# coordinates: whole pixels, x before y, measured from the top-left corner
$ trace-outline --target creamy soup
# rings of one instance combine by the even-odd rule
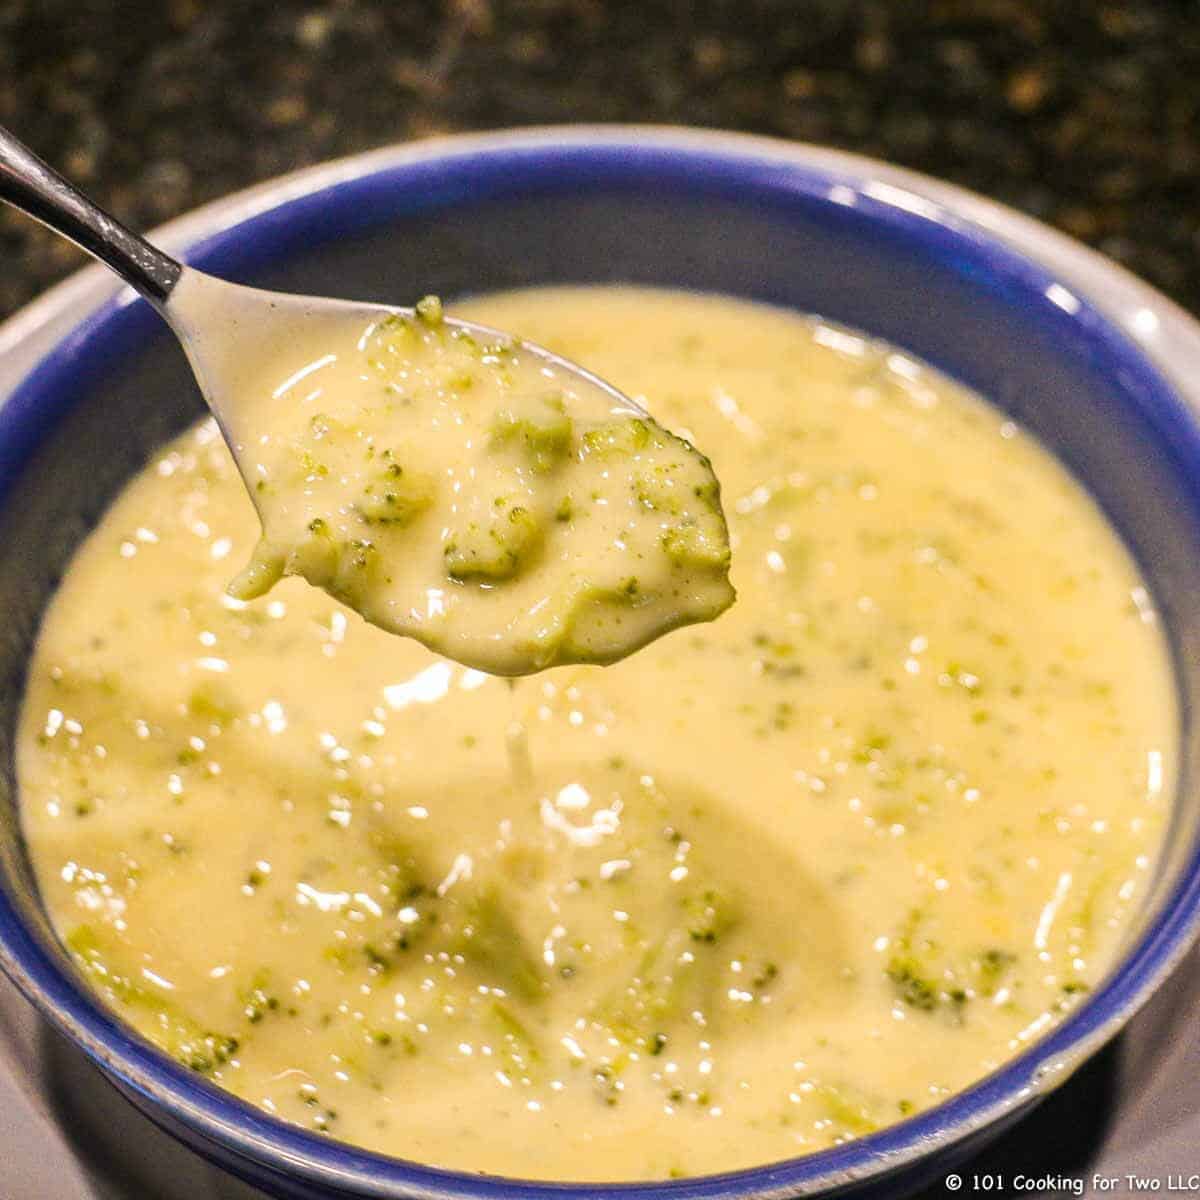
[[[263,535],[230,590],[238,599],[257,599],[285,575],[300,575],[381,628],[408,636],[468,667],[520,676],[562,663],[611,663],[675,627],[712,619],[732,603],[728,537],[717,483],[707,458],[620,397],[511,338],[447,322],[437,297],[425,297],[412,313],[398,312],[364,325],[360,309],[281,324],[262,338],[256,354],[225,365],[219,412],[262,521]],[[218,330],[229,287],[189,274],[172,302]]]
[[[50,915],[80,969],[114,1010],[188,1067],[267,1111],[330,1136],[443,1167],[572,1180],[664,1178],[752,1166],[854,1139],[939,1103],[1039,1038],[1105,975],[1145,893],[1175,786],[1176,720],[1168,661],[1151,602],[1129,558],[1090,500],[1045,451],[998,412],[904,354],[818,320],[730,299],[631,289],[568,289],[492,296],[463,307],[464,315],[517,331],[581,362],[643,401],[661,423],[711,450],[728,514],[738,602],[713,624],[675,631],[613,667],[565,667],[516,683],[458,666],[376,628],[296,578],[249,602],[225,594],[232,566],[252,554],[258,522],[223,441],[206,421],[166,448],[124,492],[80,551],[44,621],[22,715],[19,771],[25,833]]]

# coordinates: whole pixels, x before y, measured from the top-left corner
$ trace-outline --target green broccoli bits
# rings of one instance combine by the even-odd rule
[[[638,417],[630,417],[607,423],[587,432],[583,439],[584,450],[589,454],[605,458],[611,458],[634,455],[649,448],[655,441],[655,435],[649,422]]]
[[[314,518],[303,535],[288,549],[284,549],[264,538],[258,542],[249,565],[228,585],[229,594],[238,599],[251,600],[261,595],[283,576],[298,575],[354,607],[372,587],[383,581],[383,563],[376,547],[370,540],[362,538],[338,539],[324,519]]]
[[[921,1012],[948,1016],[955,1023],[961,1023],[965,1018],[969,1003],[976,998],[994,999],[1002,987],[1006,976],[1017,960],[1014,953],[1004,948],[992,947],[974,953],[949,956],[929,933],[926,917],[916,909],[908,918],[895,942],[895,949],[885,966],[885,974],[899,1003]]]
[[[355,506],[362,519],[369,524],[393,525],[402,528],[410,524],[431,506],[435,492],[433,480],[426,474],[408,469],[393,461],[367,483],[362,496]]]
[[[706,523],[686,524],[667,530],[662,536],[662,548],[672,563],[681,567],[693,567],[704,570],[723,570],[729,568],[731,557],[729,545],[722,529],[717,529],[716,522]]]
[[[153,1039],[169,1054],[186,1067],[201,1074],[209,1074],[232,1059],[239,1047],[239,1038],[205,1029],[181,1010],[164,991],[122,973],[110,965],[113,947],[106,946],[100,933],[92,924],[80,924],[65,938],[65,945],[80,970],[87,975],[95,987],[120,1005],[139,1009],[156,1017],[151,1026]]]
[[[663,551],[671,562],[680,567],[714,571],[726,571],[730,562],[728,534],[720,504],[719,488],[707,459],[697,454],[686,442],[667,433],[663,444],[673,449],[678,446],[680,453],[634,476],[633,487],[637,502],[649,512],[666,519],[660,541]]]
[[[441,299],[435,295],[426,295],[416,304],[415,309],[418,318],[426,325],[435,327],[442,325],[444,318],[444,313]]]
[[[573,445],[573,423],[568,415],[561,394],[537,398],[523,412],[505,408],[497,414],[492,426],[491,441],[495,446],[520,445],[535,471],[545,474],[558,466],[570,455]]]
[[[453,580],[502,581],[513,578],[534,555],[541,541],[542,529],[540,522],[525,506],[512,504],[506,497],[499,497],[494,504],[491,516],[484,522],[471,522],[463,530],[452,533],[443,550],[447,573]]]
[[[537,958],[518,929],[511,910],[511,899],[506,903],[499,886],[492,884],[483,887],[466,903],[462,926],[451,942],[451,950],[473,969],[501,986],[508,994],[526,1002],[536,1001],[545,994],[545,986]]]

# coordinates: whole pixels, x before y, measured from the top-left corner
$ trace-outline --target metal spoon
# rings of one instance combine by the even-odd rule
[[[264,536],[229,590],[240,601],[258,598],[285,575],[302,575],[379,627],[413,638],[459,663],[495,674],[522,675],[564,662],[611,663],[679,625],[712,619],[731,604],[728,535],[710,462],[687,442],[658,427],[643,409],[596,376],[546,350],[475,323],[447,318],[433,296],[409,310],[246,288],[185,267],[103,212],[7,132],[0,128],[0,196],[87,250],[144,296],[167,322],[183,347],[260,516]],[[587,520],[572,520],[582,501]]]
[[[329,298],[280,293],[233,284],[183,265],[109,215],[45,163],[10,132],[0,126],[0,197],[90,253],[149,301],[172,329],[187,355],[202,392],[240,466],[243,460],[245,413],[235,411],[237,389],[230,386],[232,365],[262,352],[263,345],[282,338],[319,345],[323,332],[360,319],[363,327],[395,313],[411,315],[414,310]],[[544,348],[522,341],[522,352],[569,376],[573,388],[607,410],[622,410],[644,417],[646,410],[600,378]],[[510,335],[479,324],[447,317],[446,325],[471,333],[482,341],[513,340]],[[216,311],[222,316],[218,323],[210,319]]]

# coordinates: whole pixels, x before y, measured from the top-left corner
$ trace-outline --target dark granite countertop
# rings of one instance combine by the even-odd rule
[[[1046,219],[1121,261],[1189,307],[1200,312],[1200,5],[1194,0],[825,0],[637,0],[332,0],[0,0],[0,119],[134,227],[148,227],[223,193],[315,161],[434,132],[574,120],[690,123],[782,135],[865,152],[956,181]],[[7,209],[0,212],[0,317],[7,314],[82,261],[71,248]]]

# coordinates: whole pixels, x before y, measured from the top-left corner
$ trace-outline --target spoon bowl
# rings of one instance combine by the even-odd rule
[[[247,361],[287,351],[288,346],[318,345],[347,329],[360,331],[397,316],[415,320],[416,308],[272,291],[240,285],[185,266],[165,302],[156,305],[183,347],[203,394],[235,456],[241,459],[246,443],[233,437],[233,430],[254,424],[253,414],[238,403],[236,382]],[[539,345],[520,338],[521,351],[555,376],[570,376],[595,412],[626,413],[650,420],[648,410],[599,376]],[[444,324],[484,344],[513,342],[512,334],[446,314]]]

